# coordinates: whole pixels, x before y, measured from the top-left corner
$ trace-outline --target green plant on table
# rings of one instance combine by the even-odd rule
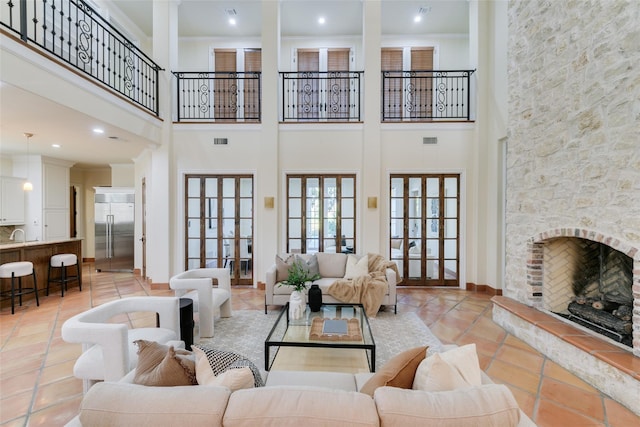
[[[305,265],[300,261],[297,260],[292,263],[288,270],[288,278],[280,282],[279,286],[290,286],[294,287],[295,291],[305,291],[307,282],[311,282],[320,278],[321,276],[318,274],[311,274]]]

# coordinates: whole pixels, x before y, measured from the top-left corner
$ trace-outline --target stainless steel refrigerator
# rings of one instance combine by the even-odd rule
[[[133,189],[123,188],[97,187],[95,197],[95,267],[97,271],[133,271],[134,265],[134,219],[135,195]]]

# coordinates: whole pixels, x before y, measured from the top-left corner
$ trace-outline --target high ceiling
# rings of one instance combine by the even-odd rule
[[[178,23],[179,37],[192,37],[261,36],[261,0],[182,0],[178,7],[179,16]],[[468,0],[382,0],[382,33],[388,35],[425,34],[466,34],[468,30]],[[362,34],[362,1],[378,1],[376,0],[281,0],[281,36],[352,35]],[[149,36],[152,34],[152,0],[114,0],[112,1]],[[231,27],[228,22],[229,15],[235,13],[236,25]],[[419,23],[414,23],[414,18],[419,12],[421,8],[423,20]],[[317,21],[319,17],[325,17],[325,24],[319,25]]]
[[[86,166],[132,162],[151,142],[113,126],[108,127],[84,113],[59,105],[37,95],[2,82],[0,74],[0,155],[26,154],[26,139],[23,134],[29,132],[34,134],[29,143],[30,152],[73,161]],[[261,33],[261,0],[181,0],[178,9],[179,37],[259,37]],[[371,0],[282,0],[280,4],[281,30],[282,37],[339,36],[353,36],[362,34],[362,1],[377,1]],[[466,34],[468,30],[468,0],[382,0],[382,35],[448,34]],[[152,0],[106,0],[102,2],[114,5],[148,37],[152,36]],[[105,134],[95,135],[91,130],[97,126],[105,127]],[[414,17],[421,12],[422,22],[414,23]],[[231,26],[228,22],[230,17],[236,18],[236,26]],[[325,18],[325,24],[317,23],[320,16]],[[51,144],[60,144],[60,148],[53,148]]]

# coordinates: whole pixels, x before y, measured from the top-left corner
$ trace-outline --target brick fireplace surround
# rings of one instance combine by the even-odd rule
[[[618,240],[590,230],[575,228],[563,228],[542,233],[531,238],[528,243],[527,272],[527,300],[522,303],[506,297],[494,297],[493,320],[504,328],[568,370],[640,415],[640,250],[626,245]],[[633,312],[633,349],[615,342],[546,310],[543,302],[545,288],[544,255],[544,246],[557,239],[575,237],[605,244],[631,257],[634,261],[632,290],[634,299]]]

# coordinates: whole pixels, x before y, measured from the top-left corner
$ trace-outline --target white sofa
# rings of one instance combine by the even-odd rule
[[[217,309],[221,317],[232,317],[232,297],[230,279],[230,273],[228,268],[199,268],[185,271],[174,276],[170,279],[170,288],[175,290],[175,297],[193,299],[193,311],[198,313],[199,337],[204,338],[214,337],[214,321]],[[218,286],[214,288],[214,279]]]
[[[317,256],[318,267],[321,278],[312,283],[318,284],[322,292],[323,303],[339,303],[340,301],[329,295],[327,291],[331,284],[337,280],[344,277],[346,269],[348,254],[338,253],[319,252],[312,254],[297,254],[306,261],[313,256]],[[292,287],[288,286],[279,286],[279,282],[277,276],[277,266],[275,263],[266,271],[265,290],[265,314],[269,305],[285,305],[289,300],[290,295],[292,291]],[[385,273],[388,288],[382,301],[382,305],[388,306],[392,306],[397,313],[397,302],[396,287],[398,279],[394,270],[390,268],[386,268]]]
[[[147,297],[129,297],[108,302],[74,316],[65,321],[61,331],[62,337],[65,342],[82,344],[82,352],[74,365],[74,376],[83,380],[85,393],[97,381],[118,381],[137,366],[137,349],[132,341],[140,339],[172,344],[177,347],[184,347],[184,343],[180,341],[179,298],[147,296]],[[137,312],[154,312],[158,314],[160,327],[129,328],[126,323],[114,323],[110,320],[116,316]]]
[[[128,426],[153,425],[158,427],[175,425],[232,427],[269,425],[310,427],[331,425],[336,427],[357,425],[366,427],[420,425],[461,426],[508,425],[503,423],[495,424],[496,419],[510,418],[517,427],[536,426],[518,407],[506,386],[493,384],[485,374],[482,378],[483,385],[472,389],[447,392],[426,392],[385,386],[377,389],[372,397],[358,391],[373,374],[369,373],[355,374],[323,372],[272,371],[268,375],[265,387],[245,389],[232,392],[226,387],[210,386],[148,387],[125,382],[134,376],[128,375],[122,382],[96,384],[83,399],[79,415],[68,423],[67,427],[106,425]]]

